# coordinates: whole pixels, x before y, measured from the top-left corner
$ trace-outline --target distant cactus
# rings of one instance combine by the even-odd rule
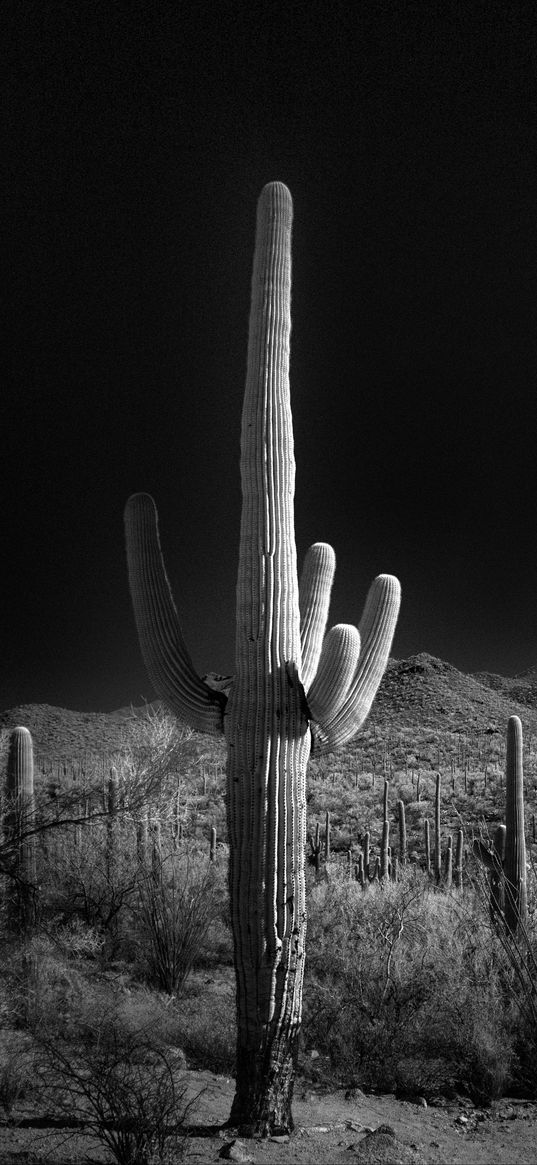
[[[389,831],[390,827],[389,823],[388,810],[389,781],[386,779],[384,783],[383,810],[383,819],[380,862],[380,878],[382,882],[389,877]]]
[[[212,863],[216,861],[217,832],[216,826],[211,826],[210,836],[209,859]]]
[[[399,838],[399,859],[401,866],[405,866],[407,859],[407,836],[406,829],[405,806],[403,800],[399,799],[397,804],[398,804]]]
[[[364,875],[366,883],[368,883],[370,878],[370,832],[366,831],[363,838],[363,857]]]
[[[449,835],[447,839],[447,845],[444,863],[444,883],[446,889],[450,889],[452,884],[453,856],[453,842],[452,835]]]
[[[7,809],[5,826],[6,840],[12,849],[11,882],[8,893],[8,922],[13,930],[23,930],[32,926],[35,921],[36,899],[36,838],[33,832],[35,813],[33,744],[30,731],[24,727],[17,727],[10,733],[6,785]]]
[[[435,815],[434,819],[435,833],[434,862],[434,869],[435,881],[439,884],[441,880],[442,872],[441,830],[441,776],[439,771],[436,776],[435,803]]]
[[[463,831],[460,827],[456,836],[455,864],[453,873],[455,888],[462,891],[463,885],[463,868],[464,846],[464,835]]]
[[[428,819],[425,819],[424,824],[424,835],[425,857],[425,867],[427,875],[430,876],[431,872],[431,859],[430,836],[430,824]]]
[[[527,918],[527,883],[523,779],[523,746],[522,725],[518,716],[511,716],[508,720],[506,762],[506,825],[504,871],[505,877],[505,915],[507,927],[514,933],[519,925],[525,923]]]
[[[511,716],[508,721],[505,773],[506,783],[506,823],[497,827],[492,848],[488,848],[479,840],[474,841],[474,855],[482,861],[490,872],[491,890],[490,906],[492,917],[502,916],[508,929],[513,934],[527,921],[527,881],[523,783],[523,737],[521,720],[516,716]]]

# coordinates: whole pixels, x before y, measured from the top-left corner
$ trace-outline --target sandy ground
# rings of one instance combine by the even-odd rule
[[[477,1109],[468,1101],[446,1102],[439,1106],[416,1104],[386,1096],[365,1095],[359,1092],[347,1099],[343,1091],[324,1093],[298,1080],[295,1093],[294,1113],[296,1130],[286,1141],[259,1141],[243,1139],[223,1127],[230,1111],[234,1081],[205,1072],[188,1072],[188,1080],[192,1095],[199,1095],[185,1158],[191,1165],[202,1165],[225,1158],[267,1165],[341,1165],[354,1162],[395,1165],[537,1165],[537,1104],[503,1099],[489,1109]],[[37,1128],[24,1128],[1,1121],[0,1126],[0,1165],[48,1162],[52,1165],[79,1165],[86,1160],[103,1163],[113,1160],[104,1149],[84,1136]],[[36,1114],[23,1105],[12,1114],[15,1120]]]

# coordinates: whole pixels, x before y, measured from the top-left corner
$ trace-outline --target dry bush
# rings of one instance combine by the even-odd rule
[[[233,1075],[235,1070],[236,1054],[236,1019],[235,986],[234,980],[228,983],[200,984],[189,983],[182,1001],[183,1006],[177,1009],[177,1038],[192,1066],[218,1074]]]
[[[176,994],[182,990],[192,969],[203,953],[205,940],[211,924],[221,917],[227,892],[225,870],[209,860],[207,854],[186,843],[176,849],[170,848],[166,853],[154,852],[148,862],[139,864],[137,894],[131,905],[133,926],[138,942],[139,961],[148,981],[169,994]]]
[[[503,1001],[501,978],[502,951],[492,939],[478,907],[469,918],[461,911],[458,896],[435,891],[416,871],[408,871],[400,882],[370,888],[365,894],[357,884],[336,876],[314,887],[310,896],[308,946],[306,968],[304,1037],[306,1045],[330,1056],[335,1074],[368,1087],[429,1095],[464,1087],[471,1088],[475,1097],[485,1101],[500,1094],[509,1077],[513,1056],[513,1042]]]
[[[58,1120],[65,1119],[67,1128],[73,1127],[108,1150],[118,1165],[153,1165],[175,1162],[183,1157],[188,1139],[187,1121],[195,1101],[189,1095],[184,1073],[178,1072],[174,1058],[164,1046],[156,1048],[151,1033],[144,1029],[128,1032],[118,1013],[110,1012],[88,1026],[79,1023],[76,1041],[67,1042],[51,1032],[40,1036],[37,1075],[40,1085],[40,1099]],[[66,1141],[74,1136],[71,1131],[66,1133]]]

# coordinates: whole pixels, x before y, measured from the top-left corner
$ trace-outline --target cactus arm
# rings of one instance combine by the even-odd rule
[[[336,714],[343,704],[357,667],[360,653],[360,638],[358,630],[350,624],[340,624],[333,627],[325,637],[315,678],[307,694],[308,706],[313,720],[321,724],[331,716]]]
[[[322,750],[339,748],[353,737],[366,719],[383,676],[388,660],[400,606],[400,584],[393,575],[379,575],[370,587],[359,629],[362,646],[358,666],[343,703],[339,708],[336,703],[324,721],[312,724],[312,732],[316,747]]]
[[[196,673],[184,640],[164,563],[160,544],[156,506],[150,495],[138,492],[129,498],[125,511],[125,526],[130,590],[141,649],[147,671],[158,695],[180,719],[185,721],[195,730],[208,733],[222,733],[224,695],[209,688]]]
[[[317,672],[328,615],[332,585],[335,571],[335,555],[331,545],[319,542],[312,545],[306,553],[300,580],[299,601],[301,620],[302,683],[307,693]]]

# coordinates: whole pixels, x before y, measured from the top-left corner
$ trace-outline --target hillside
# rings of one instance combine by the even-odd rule
[[[537,671],[533,669],[519,676],[507,678],[486,673],[464,674],[450,664],[424,652],[403,660],[390,660],[371,713],[361,733],[341,755],[370,747],[372,740],[393,746],[396,740],[414,745],[411,751],[418,753],[423,742],[432,735],[448,747],[449,740],[464,737],[466,742],[487,736],[504,735],[508,716],[518,714],[523,722],[526,740],[537,733]],[[132,728],[145,714],[145,708],[126,707],[109,713],[84,713],[42,704],[16,706],[0,714],[0,731],[24,724],[32,733],[36,754],[43,761],[68,761],[89,754],[93,756],[111,755],[122,750]],[[200,736],[200,750],[206,748],[207,740]]]

